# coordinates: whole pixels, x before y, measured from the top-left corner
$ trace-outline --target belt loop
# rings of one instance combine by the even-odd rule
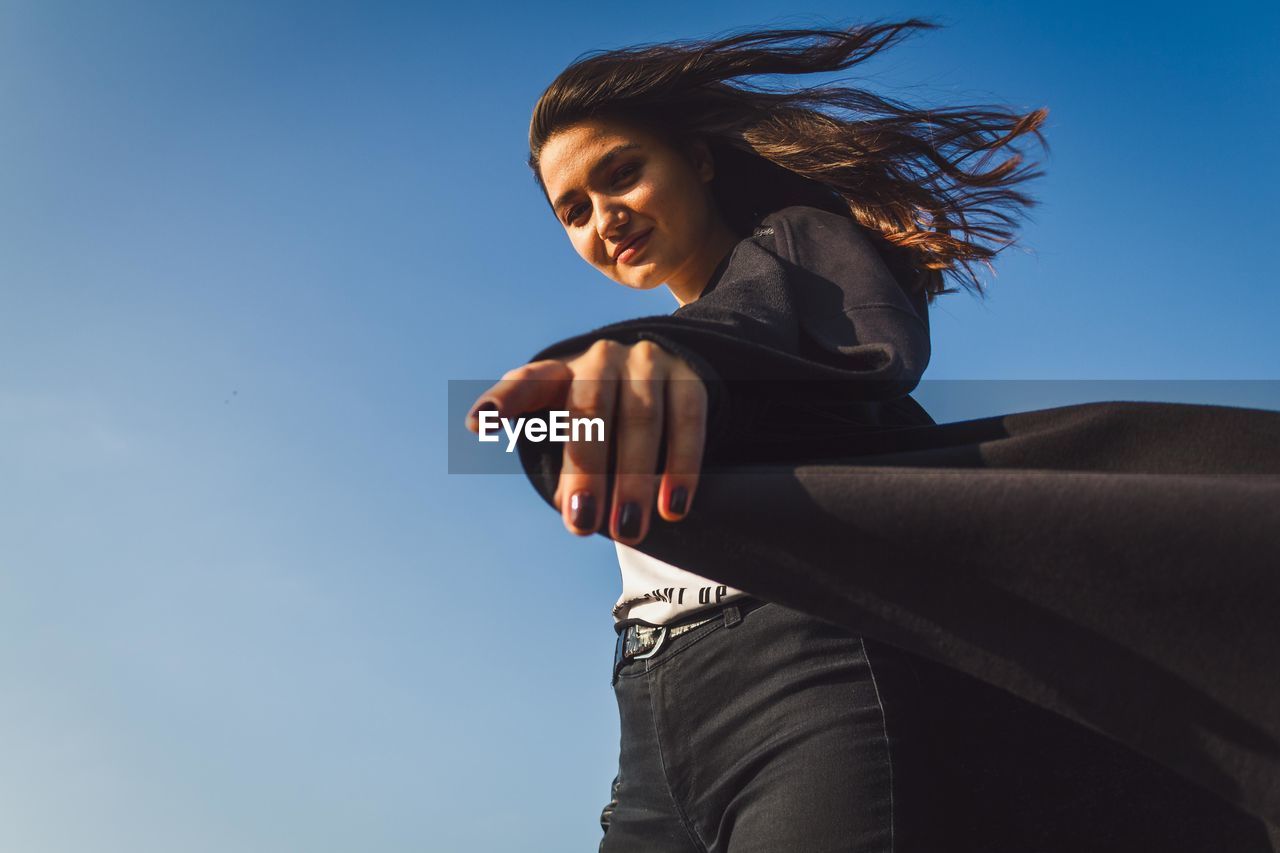
[[[724,609],[724,624],[726,628],[732,628],[742,621],[741,613],[737,605],[730,605]]]

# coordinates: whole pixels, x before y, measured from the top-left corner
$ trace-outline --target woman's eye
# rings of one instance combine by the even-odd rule
[[[581,204],[571,207],[566,216],[566,222],[571,223],[577,220],[584,210],[586,206],[585,204]]]
[[[615,183],[626,179],[632,176],[638,168],[635,164],[629,164],[619,169],[615,174]]]

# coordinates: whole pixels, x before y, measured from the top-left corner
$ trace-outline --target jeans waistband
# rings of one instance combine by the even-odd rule
[[[723,619],[726,627],[731,627],[739,622],[748,613],[767,603],[763,600],[747,597],[738,599],[720,606],[691,614],[687,617],[662,626],[651,626],[636,624],[629,625],[619,630],[616,640],[613,673],[615,678],[622,665],[631,660],[648,658],[657,654],[668,640],[719,619]]]

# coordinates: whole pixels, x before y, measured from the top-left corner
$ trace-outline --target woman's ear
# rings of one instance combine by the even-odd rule
[[[688,145],[687,154],[701,181],[709,182],[715,177],[715,166],[709,145],[703,139],[695,139]]]

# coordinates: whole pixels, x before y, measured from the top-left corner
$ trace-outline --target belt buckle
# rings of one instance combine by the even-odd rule
[[[667,629],[665,625],[658,628],[657,640],[652,649],[642,654],[632,656],[631,660],[641,660],[650,658],[656,654],[662,646],[667,634]]]

